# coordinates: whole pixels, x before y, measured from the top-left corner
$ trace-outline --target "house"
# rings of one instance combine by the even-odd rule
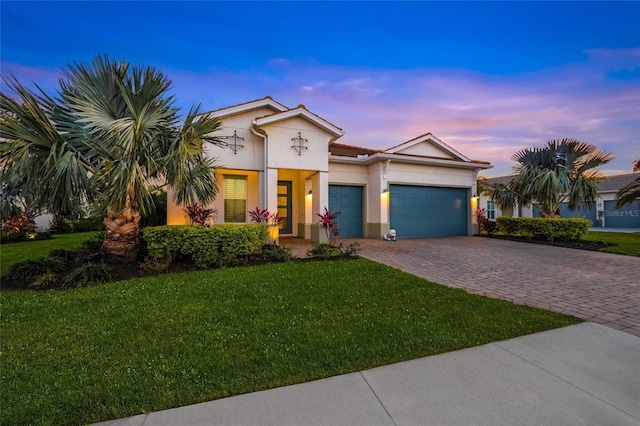
[[[631,173],[605,177],[597,182],[598,194],[595,204],[588,206],[583,206],[571,212],[568,208],[568,202],[562,203],[560,207],[560,215],[565,218],[582,217],[591,220],[593,227],[616,228],[640,228],[640,201],[625,205],[618,209],[615,208],[616,200],[616,193],[621,189],[639,177],[640,173]],[[485,194],[480,193],[479,206],[486,209],[486,219],[494,220],[501,216],[524,217],[539,217],[540,213],[536,206],[517,206],[513,209],[502,210]],[[498,183],[506,185],[511,180],[511,176],[503,176],[494,178],[482,179],[479,185],[486,186],[492,186]]]
[[[472,235],[475,220],[472,203],[478,171],[492,167],[489,163],[471,160],[429,133],[384,150],[377,150],[338,143],[344,133],[341,128],[308,110],[304,105],[288,108],[269,97],[256,100],[213,111],[222,121],[222,127],[216,134],[226,142],[226,148],[208,146],[206,154],[217,158],[221,191],[212,206],[218,213],[213,223],[250,223],[248,211],[260,207],[281,214],[280,234],[322,241],[324,235],[318,224],[318,215],[326,208],[339,213],[338,226],[342,237],[380,238],[392,228],[397,230],[398,238],[461,235]],[[168,225],[187,223],[182,208],[170,202],[168,206]]]

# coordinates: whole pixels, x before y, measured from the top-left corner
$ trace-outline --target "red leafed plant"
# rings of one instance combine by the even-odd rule
[[[475,212],[479,229],[479,233],[482,233],[482,231],[486,231],[487,233],[492,234],[496,231],[496,223],[490,220],[485,217],[486,209],[478,207]]]
[[[217,210],[212,208],[207,208],[197,203],[194,204],[183,209],[189,219],[191,225],[210,226],[209,220],[213,218],[217,212]]]
[[[258,207],[257,207],[252,211],[248,211],[249,215],[251,216],[251,220],[255,223],[268,223],[270,213],[269,213],[268,209],[262,209],[262,210]]]
[[[278,212],[272,214],[266,209],[260,209],[257,207],[252,211],[247,211],[251,217],[252,222],[257,223],[266,223],[272,225],[278,225],[281,220],[280,216]]]
[[[336,220],[340,212],[332,212],[326,207],[323,209],[325,210],[324,214],[318,213],[319,219],[320,227],[325,230],[327,237],[331,244],[331,245],[335,245],[335,240],[339,235],[339,231]]]

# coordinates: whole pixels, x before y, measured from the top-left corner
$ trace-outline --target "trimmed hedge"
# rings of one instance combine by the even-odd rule
[[[524,237],[551,241],[558,240],[580,240],[587,232],[591,225],[591,221],[583,218],[572,218],[568,219],[560,218],[516,218],[503,216],[496,219],[497,228],[498,232],[511,236],[520,236]]]
[[[167,262],[180,258],[189,259],[197,266],[203,268],[230,266],[241,264],[249,255],[260,252],[268,237],[267,224],[236,225],[224,224],[211,227],[193,226],[169,226],[149,227],[142,229],[142,239],[146,242],[149,255],[151,259]]]

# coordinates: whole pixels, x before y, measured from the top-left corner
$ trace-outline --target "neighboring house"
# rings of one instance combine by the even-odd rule
[[[598,181],[598,196],[594,205],[582,207],[573,211],[568,210],[568,202],[562,203],[560,207],[560,215],[567,218],[574,217],[583,217],[592,221],[592,227],[619,228],[640,228],[640,199],[619,209],[615,208],[616,193],[638,177],[640,173],[633,173],[605,177]],[[511,210],[504,211],[495,205],[487,195],[480,193],[479,207],[486,208],[486,218],[493,220],[501,216],[526,217],[540,217],[539,210],[534,206],[523,207],[519,206]],[[495,178],[481,179],[480,185],[492,186],[498,183],[507,184],[512,176],[504,176]]]
[[[461,235],[471,235],[474,231],[472,196],[475,192],[478,171],[492,167],[489,163],[470,160],[429,133],[385,150],[377,150],[346,145],[336,142],[344,133],[340,128],[306,109],[303,105],[290,109],[268,97],[213,111],[222,121],[222,129],[217,133],[227,144],[227,148],[207,147],[207,155],[217,157],[220,193],[212,205],[218,212],[214,223],[250,223],[247,211],[260,207],[281,215],[280,234],[322,241],[324,234],[319,227],[317,214],[323,212],[325,207],[339,213],[338,222],[341,237],[380,238],[391,229],[396,229],[398,238]],[[168,224],[184,224],[186,220],[182,207],[168,202]]]

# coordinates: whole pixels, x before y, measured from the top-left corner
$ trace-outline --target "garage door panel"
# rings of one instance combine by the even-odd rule
[[[390,185],[390,222],[391,228],[396,229],[399,237],[421,237],[467,235],[467,189],[457,188],[426,187],[402,185]]]
[[[640,208],[637,201],[623,206],[619,209],[615,209],[615,201],[604,201],[604,215],[605,227],[610,228],[640,228]]]
[[[363,193],[363,188],[359,186],[335,185],[329,185],[329,209],[333,212],[340,212],[336,220],[339,232],[341,237],[358,238],[363,237],[363,211],[362,207]]]

